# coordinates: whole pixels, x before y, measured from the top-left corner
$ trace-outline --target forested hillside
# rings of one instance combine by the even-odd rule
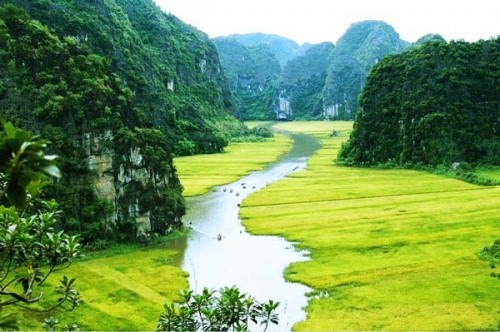
[[[64,177],[60,182],[52,186],[51,191],[60,202],[65,214],[64,229],[81,233],[89,240],[101,237],[128,239],[146,238],[151,233],[163,233],[179,225],[184,208],[180,185],[172,163],[172,155],[222,151],[230,135],[241,131],[241,123],[234,118],[236,110],[214,46],[204,34],[163,12],[150,0],[141,1],[113,0],[77,1],[53,0],[0,0],[0,118],[40,133],[51,141],[53,149],[59,154]]]
[[[342,37],[338,40],[332,53],[328,75],[324,89],[324,110],[326,118],[352,120],[358,110],[358,97],[362,89],[368,74],[373,65],[388,54],[402,52],[409,44],[401,40],[393,27],[381,21],[362,21],[351,25]]]
[[[319,44],[310,45],[303,55],[291,59],[282,70],[281,76],[274,108],[275,112],[288,111],[287,118],[292,119],[318,120],[323,118],[323,91],[331,59],[330,56],[334,46],[332,43],[327,42]],[[281,99],[288,108],[280,109],[283,105],[278,104]]]
[[[361,110],[358,114],[349,142],[343,148],[339,158],[347,163],[359,165],[387,163],[418,165],[436,165],[443,164],[449,167],[454,163],[493,164],[500,165],[500,38],[472,43],[457,41],[448,43],[441,41],[430,41],[398,55],[389,56],[383,59],[372,69],[360,98]]]
[[[294,41],[284,37],[276,35],[260,33],[250,33],[246,34],[234,34],[226,37],[234,40],[247,47],[254,47],[260,45],[266,45],[276,57],[279,62],[281,67],[285,66],[287,62],[293,58],[301,52],[303,48]]]
[[[324,119],[339,119],[352,120],[358,109],[358,97],[369,71],[374,64],[387,54],[402,52],[409,44],[401,40],[395,30],[389,25],[380,21],[363,21],[351,25],[335,46],[327,42],[315,45],[307,44],[300,46],[291,40],[278,36],[259,33],[221,37],[214,40],[221,57],[222,66],[230,78],[232,91],[236,98],[243,118],[249,120],[280,119],[301,119],[305,120]],[[252,52],[256,47],[263,48],[268,52],[257,54]],[[275,61],[269,60],[274,57],[279,63],[278,67]],[[433,34],[424,38],[437,38]],[[260,74],[261,80],[255,79]]]
[[[220,54],[221,63],[228,78],[242,118],[246,120],[272,120],[277,118],[290,120],[295,118],[316,119],[321,117],[322,111],[321,94],[324,84],[329,63],[329,56],[334,44],[328,43],[323,43],[315,45],[305,44],[300,47],[295,42],[279,36],[257,33],[244,35],[233,35],[215,38],[214,42]]]
[[[245,46],[234,38],[230,36],[228,37],[220,37],[213,40],[220,54],[220,60],[229,81],[231,89],[234,95],[242,119],[247,120],[270,120],[275,118],[273,107],[273,98],[281,70],[280,64],[274,52],[264,43],[251,46]]]

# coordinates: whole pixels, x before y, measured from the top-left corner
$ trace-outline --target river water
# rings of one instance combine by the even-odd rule
[[[193,228],[188,237],[181,268],[189,273],[189,282],[191,289],[199,292],[205,287],[216,289],[226,286],[236,286],[243,292],[250,294],[260,301],[275,300],[281,303],[278,309],[280,325],[269,325],[268,331],[279,331],[290,330],[293,324],[304,319],[306,315],[303,309],[307,304],[308,299],[305,295],[310,289],[304,285],[285,281],[283,274],[285,268],[293,262],[308,260],[306,253],[297,251],[291,243],[279,237],[271,236],[254,236],[246,232],[238,217],[239,205],[249,194],[285,177],[292,172],[305,168],[307,160],[320,146],[318,141],[311,136],[300,134],[291,134],[294,144],[291,151],[262,171],[255,172],[233,183],[215,188],[211,193],[188,199],[187,203],[188,209],[183,222]]]

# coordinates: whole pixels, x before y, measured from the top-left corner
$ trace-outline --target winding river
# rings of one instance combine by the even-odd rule
[[[183,221],[193,228],[188,237],[181,268],[189,273],[190,288],[198,292],[205,287],[216,289],[226,286],[236,286],[243,292],[250,294],[260,301],[271,299],[280,301],[279,312],[279,326],[271,325],[268,330],[290,330],[293,324],[304,319],[306,315],[303,309],[308,301],[306,294],[310,289],[302,284],[285,282],[283,274],[285,268],[291,263],[308,259],[304,252],[297,251],[291,243],[279,237],[271,236],[255,236],[246,232],[238,217],[239,205],[249,194],[285,177],[292,172],[305,168],[307,160],[320,146],[318,141],[311,136],[300,134],[291,134],[294,144],[292,150],[262,171],[255,172],[233,183],[215,188],[211,193],[188,199],[188,211]]]

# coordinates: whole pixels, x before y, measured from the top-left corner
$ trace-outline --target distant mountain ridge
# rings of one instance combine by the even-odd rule
[[[248,120],[267,119],[321,119],[353,119],[358,109],[357,98],[371,67],[385,55],[401,52],[411,44],[403,41],[391,26],[381,21],[362,21],[351,25],[335,45],[328,43],[299,45],[292,40],[279,36],[260,33],[238,34],[215,38],[214,42],[220,54],[222,66],[230,79],[232,91],[236,98],[243,118]],[[240,53],[245,48],[250,49],[260,45],[268,48],[280,64],[280,72],[276,79],[276,67],[267,68],[265,58],[253,57],[252,62],[256,64],[255,70],[251,75],[247,67],[248,63],[238,58],[227,46],[230,41],[234,48],[239,44]],[[240,85],[234,83],[243,79],[250,83],[245,90]],[[257,72],[262,73],[273,73],[262,77],[264,81],[256,79]],[[257,90],[252,90],[251,86],[259,86]],[[267,58],[273,57],[268,53]],[[242,75],[243,72],[250,75]]]
[[[370,69],[383,57],[389,54],[400,53],[411,44],[400,39],[399,35],[393,27],[384,22],[370,20],[352,24],[345,33],[338,41],[332,53],[328,76],[323,90],[325,117],[330,118],[353,119],[355,114],[358,110],[358,98]]]
[[[280,63],[281,66],[284,66],[289,60],[293,58],[300,48],[299,44],[292,40],[287,38],[272,34],[256,33],[250,33],[248,34],[235,34],[224,37],[223,38],[233,39],[240,43],[246,47],[252,47],[263,44],[268,46],[272,52],[273,52]]]

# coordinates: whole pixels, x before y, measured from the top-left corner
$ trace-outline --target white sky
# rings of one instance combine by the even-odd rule
[[[352,23],[367,19],[382,20],[394,27],[402,39],[413,42],[427,33],[440,33],[446,40],[461,39],[472,41],[489,38],[500,35],[500,0],[344,0],[340,1],[334,0],[154,0],[163,10],[196,27],[211,37],[239,33],[261,32],[279,35],[292,39],[301,44],[305,42],[316,43],[326,41],[336,42]]]

